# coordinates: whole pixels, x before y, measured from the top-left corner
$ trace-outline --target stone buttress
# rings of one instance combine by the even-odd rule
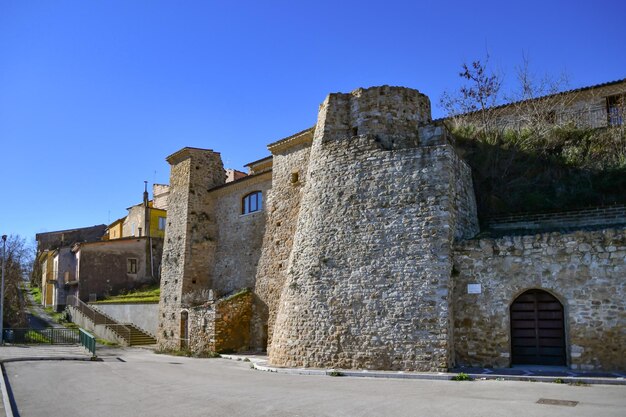
[[[225,173],[219,153],[209,150],[193,148],[183,148],[166,159],[171,166],[169,205],[162,262],[161,283],[161,294],[159,308],[159,323],[157,342],[160,348],[175,349],[187,347],[189,336],[188,312],[184,309],[183,296],[212,288],[212,280],[211,273],[214,260],[216,241],[216,229],[214,209],[214,202],[208,197],[208,190],[225,183]]]
[[[280,299],[268,307],[277,311],[268,351],[271,365],[433,371],[446,370],[453,362],[451,297],[452,281],[451,246],[455,238],[472,236],[478,230],[470,170],[457,156],[443,128],[432,124],[429,98],[415,90],[385,86],[356,90],[350,94],[331,94],[321,106],[310,152],[310,158],[297,215],[297,224]]]

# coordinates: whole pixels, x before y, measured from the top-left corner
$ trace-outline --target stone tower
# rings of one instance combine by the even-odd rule
[[[159,327],[156,341],[161,348],[178,349],[186,346],[188,335],[187,314],[182,303],[184,295],[213,287],[211,274],[216,242],[216,228],[213,202],[208,196],[208,190],[225,182],[225,173],[219,153],[208,150],[187,147],[169,156],[167,160],[171,166],[169,204],[162,261],[161,284],[161,296],[159,306]]]
[[[330,94],[320,108],[285,282],[279,302],[269,352],[270,363],[279,366],[301,366],[434,371],[447,369],[453,359],[451,298],[452,288],[451,246],[455,238],[473,236],[478,230],[470,169],[457,155],[443,127],[432,124],[429,98],[413,89],[384,86],[357,90],[349,94]]]

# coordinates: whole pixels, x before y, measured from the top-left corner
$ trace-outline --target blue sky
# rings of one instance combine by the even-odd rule
[[[106,223],[126,214],[125,208],[140,201],[144,182],[169,183],[169,169],[164,157],[187,145],[220,151],[227,167],[242,169],[244,164],[268,155],[266,144],[315,124],[318,105],[329,92],[348,92],[356,88],[387,84],[416,88],[431,97],[434,117],[443,115],[437,104],[443,91],[458,88],[460,64],[490,55],[490,65],[505,77],[504,89],[513,88],[515,68],[527,54],[537,75],[568,73],[571,89],[626,77],[626,2],[619,0],[494,2],[418,1],[271,1],[260,2],[124,0],[92,1],[47,1],[3,0],[0,4],[0,169],[3,187],[0,196],[0,232],[34,237],[34,233]]]

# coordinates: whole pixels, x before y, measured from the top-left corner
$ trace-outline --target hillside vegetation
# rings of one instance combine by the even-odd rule
[[[458,150],[472,168],[480,219],[499,214],[572,209],[600,205],[626,203],[626,131],[624,127],[593,129],[582,129],[570,126],[556,126],[545,129],[525,129],[494,131],[486,131],[469,124],[450,128],[456,137]]]

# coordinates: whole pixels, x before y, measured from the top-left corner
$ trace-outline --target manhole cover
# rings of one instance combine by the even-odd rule
[[[576,406],[578,403],[578,401],[563,400],[553,399],[540,398],[537,402],[539,404],[556,405],[572,407]]]
[[[181,365],[184,363],[176,362],[169,362],[169,364],[176,365]]]

